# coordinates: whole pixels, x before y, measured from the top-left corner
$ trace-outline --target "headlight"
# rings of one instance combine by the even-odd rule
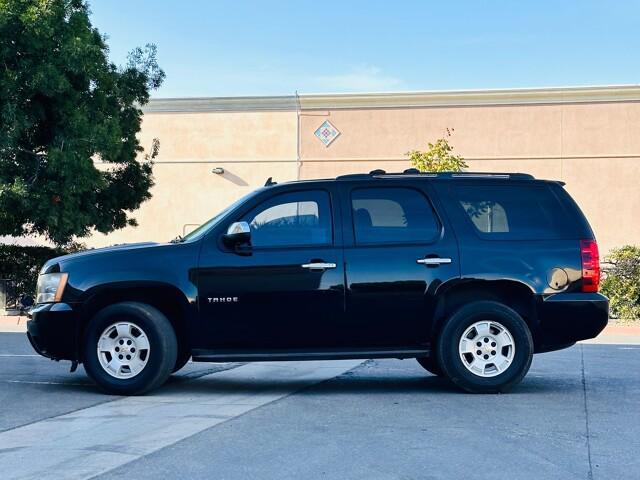
[[[49,274],[42,274],[38,276],[37,286],[36,303],[48,303],[60,301],[67,282],[68,273],[51,273]]]

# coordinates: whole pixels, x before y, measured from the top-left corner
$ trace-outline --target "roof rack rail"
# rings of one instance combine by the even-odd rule
[[[454,178],[459,177],[465,178],[466,177],[475,177],[504,178],[523,179],[532,180],[536,178],[531,174],[515,172],[511,173],[507,172],[503,173],[493,172],[454,172],[449,175]]]
[[[350,180],[367,179],[371,179],[372,175],[365,173],[357,173],[353,174],[349,174],[341,175],[336,177],[336,180]]]
[[[421,172],[414,168],[410,168],[398,173],[388,173],[380,168],[367,173],[348,174],[336,177],[336,180],[351,180],[377,178],[419,177],[444,178],[492,178],[496,179],[503,178],[526,180],[532,180],[536,178],[533,175],[525,173],[479,172]]]

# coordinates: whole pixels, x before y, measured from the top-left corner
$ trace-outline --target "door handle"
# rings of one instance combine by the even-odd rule
[[[313,270],[323,270],[336,268],[336,264],[334,263],[318,262],[311,262],[313,263],[302,264],[301,267],[306,269]]]
[[[417,263],[429,266],[437,266],[443,264],[448,264],[452,263],[452,262],[451,258],[445,258],[436,257],[432,258],[423,258],[417,259]]]

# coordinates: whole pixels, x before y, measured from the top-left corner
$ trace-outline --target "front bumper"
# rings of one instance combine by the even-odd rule
[[[535,348],[536,352],[550,351],[570,345],[578,341],[595,337],[604,329],[608,322],[609,310],[609,301],[606,297],[598,293],[558,293],[540,299],[537,306],[538,320],[538,325],[534,334]]]
[[[30,319],[27,323],[27,335],[30,342],[36,352],[46,357],[58,360],[66,359],[71,360],[77,360],[77,315],[71,306],[65,303],[37,304],[29,313]]]

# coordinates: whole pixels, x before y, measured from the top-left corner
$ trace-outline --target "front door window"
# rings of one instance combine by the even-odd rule
[[[286,193],[274,196],[249,213],[244,220],[249,223],[251,229],[252,247],[257,248],[292,247],[332,245],[332,225],[329,196],[326,192],[318,190],[310,191]]]

